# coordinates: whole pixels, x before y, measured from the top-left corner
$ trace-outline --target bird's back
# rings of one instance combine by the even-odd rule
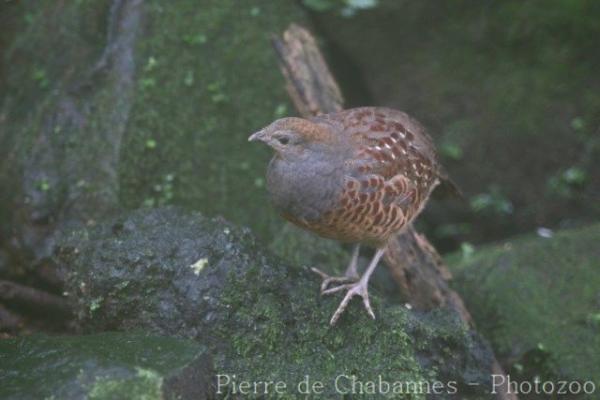
[[[329,114],[325,114],[312,118],[313,122],[329,124],[335,132],[351,142],[359,148],[380,142],[384,146],[383,154],[390,153],[391,149],[385,147],[386,142],[390,147],[395,143],[401,154],[397,156],[406,155],[400,150],[412,147],[415,151],[410,154],[425,159],[436,168],[436,173],[439,166],[434,143],[421,124],[404,112],[384,107],[360,107]]]

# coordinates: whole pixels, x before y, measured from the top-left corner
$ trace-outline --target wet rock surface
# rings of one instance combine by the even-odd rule
[[[0,341],[0,398],[5,399],[94,399],[100,400],[131,399],[157,400],[161,399],[202,400],[211,398],[213,390],[209,377],[212,373],[212,362],[204,346],[190,340],[126,333],[105,333],[96,335],[76,336],[48,336],[38,335]]]
[[[175,207],[151,210],[139,210],[85,232],[74,232],[60,247],[58,261],[69,272],[67,291],[74,304],[80,326],[87,332],[117,328],[126,329],[143,327],[162,334],[199,338],[224,321],[218,312],[225,305],[219,300],[227,284],[243,278],[254,263],[270,268],[273,275],[281,274],[275,264],[269,265],[261,254],[248,230],[236,228],[221,218],[209,219],[197,213],[188,213]]]
[[[196,339],[210,348],[215,361],[215,373],[236,375],[239,380],[281,380],[287,382],[290,396],[302,396],[295,392],[295,385],[307,375],[323,381],[329,396],[337,395],[334,379],[340,375],[356,376],[360,381],[377,380],[379,376],[388,381],[427,381],[456,382],[461,398],[481,398],[490,387],[491,354],[488,347],[477,334],[466,327],[452,311],[444,309],[424,313],[410,310],[401,305],[391,304],[377,295],[377,288],[371,288],[377,321],[371,320],[356,300],[336,327],[329,327],[328,321],[340,298],[319,298],[318,279],[304,267],[294,267],[263,251],[248,230],[238,228],[221,219],[211,219],[175,208],[136,210],[92,229],[74,233],[62,243],[57,261],[70,271],[67,290],[75,308],[82,332],[141,329],[149,332]],[[420,398],[414,392],[405,398]]]

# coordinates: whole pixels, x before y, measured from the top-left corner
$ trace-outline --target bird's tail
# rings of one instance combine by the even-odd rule
[[[445,170],[438,173],[439,184],[436,188],[436,191],[444,197],[448,196],[461,199],[461,200],[466,201],[466,198],[463,193],[458,186],[448,175]]]

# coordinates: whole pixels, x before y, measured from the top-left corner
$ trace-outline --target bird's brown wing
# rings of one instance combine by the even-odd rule
[[[409,180],[424,188],[428,188],[435,183],[440,176],[440,169],[433,142],[426,132],[422,125],[404,113],[393,109],[378,107],[362,107],[316,117],[315,120],[327,123],[350,145],[351,151],[347,161],[352,164],[349,169],[354,171],[353,175],[377,174],[387,180],[392,179],[398,175],[403,175]]]
[[[378,145],[383,148],[378,157],[381,162],[390,159],[400,161],[415,158],[420,158],[431,164],[433,171],[437,173],[438,165],[434,143],[420,123],[403,112],[383,107],[362,107],[342,111],[313,118],[317,121],[321,121],[329,123],[335,131],[357,147],[374,147]],[[393,173],[394,163],[387,164],[391,168]]]
[[[438,183],[438,166],[433,143],[420,124],[401,112],[385,108],[366,107],[342,111],[337,113],[316,117],[314,121],[327,124],[342,137],[343,141],[349,145],[349,155],[346,161],[347,176],[343,192],[340,198],[341,211],[335,213],[336,221],[343,221],[348,230],[366,229],[374,237],[373,241],[385,239],[411,221],[421,209],[434,186]]]

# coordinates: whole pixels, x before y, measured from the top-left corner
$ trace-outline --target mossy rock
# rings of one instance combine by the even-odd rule
[[[14,189],[0,196],[1,229],[7,236],[20,229],[24,217],[38,228],[50,226],[67,217],[88,223],[102,218],[115,208],[175,204],[214,215],[219,214],[239,223],[252,226],[264,237],[269,238],[283,223],[265,203],[264,173],[269,156],[267,148],[248,144],[246,139],[254,131],[278,117],[293,114],[271,42],[271,35],[280,33],[292,22],[305,22],[304,10],[294,1],[185,0],[175,3],[166,1],[122,2],[100,0],[57,3],[52,1],[25,2],[3,5],[21,23],[2,53],[2,108],[0,122],[0,183]]]
[[[151,1],[148,5],[148,27],[138,46],[139,73],[138,84],[120,166],[121,200],[126,207],[138,207],[143,204],[178,204],[211,215],[222,215],[235,222],[251,226],[264,237],[270,237],[283,223],[267,204],[263,178],[270,153],[265,147],[248,144],[247,139],[250,134],[276,118],[294,113],[284,88],[284,84],[271,43],[271,35],[281,33],[292,22],[304,22],[305,15],[294,1],[262,1],[210,0],[178,2],[176,6],[164,1]]]
[[[370,292],[377,319],[371,320],[358,300],[354,300],[335,327],[329,326],[328,322],[341,297],[319,297],[318,290],[320,281],[307,267],[293,266],[262,250],[248,230],[239,228],[219,218],[212,219],[173,208],[132,211],[87,231],[75,232],[60,246],[57,262],[69,272],[67,291],[75,309],[79,326],[83,332],[141,329],[158,334],[196,339],[210,347],[217,373],[236,375],[236,381],[284,381],[288,386],[287,398],[304,398],[295,387],[306,375],[324,382],[324,397],[342,397],[334,388],[335,378],[340,375],[356,376],[359,381],[377,381],[378,377],[390,382],[454,382],[463,398],[484,398],[490,383],[492,355],[484,341],[461,321],[455,312],[445,309],[419,313],[388,301],[373,284]],[[421,399],[426,395],[414,392],[395,397]],[[272,391],[267,397],[277,397]]]
[[[591,380],[600,386],[600,261],[600,223],[588,227],[557,232],[552,238],[533,237],[529,236],[512,239],[501,244],[487,246],[477,249],[474,254],[466,259],[456,256],[450,264],[455,275],[455,286],[465,300],[480,330],[491,342],[498,356],[508,362],[512,375],[527,378],[537,376],[548,379],[558,378],[584,381]]]
[[[190,340],[126,333],[104,333],[84,336],[51,336],[37,335],[0,341],[0,398],[5,399],[68,399],[110,400],[116,399],[147,400],[189,399],[198,400],[212,398],[212,363],[204,346]]]

